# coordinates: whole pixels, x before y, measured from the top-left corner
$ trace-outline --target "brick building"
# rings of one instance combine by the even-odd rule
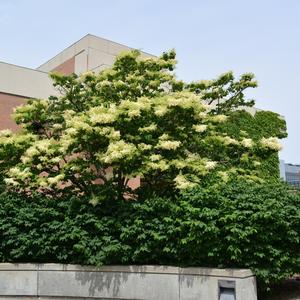
[[[132,48],[92,35],[88,34],[37,68],[32,69],[2,62],[0,62],[0,130],[5,129],[10,129],[14,130],[18,128],[11,117],[13,110],[16,106],[24,104],[28,98],[42,98],[46,99],[51,95],[57,95],[58,91],[54,88],[50,79],[48,73],[52,71],[57,71],[66,74],[76,73],[77,74],[88,71],[99,71],[112,65],[116,57],[120,52],[132,50]],[[151,57],[152,55],[142,52],[142,56],[147,57]]]

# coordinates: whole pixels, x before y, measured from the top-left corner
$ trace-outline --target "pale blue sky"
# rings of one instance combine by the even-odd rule
[[[238,75],[245,72],[252,72],[256,74],[260,87],[253,93],[259,108],[275,111],[285,116],[288,127],[289,137],[284,143],[284,149],[279,156],[288,162],[300,163],[300,98],[298,90],[300,86],[300,0],[254,0],[250,1],[236,0],[184,0],[112,0],[106,1],[92,0],[0,0],[0,60],[29,67],[35,68],[86,34],[90,33],[158,55],[167,49],[176,48],[179,62],[177,70],[178,77],[187,80],[209,79],[229,70],[233,70]]]

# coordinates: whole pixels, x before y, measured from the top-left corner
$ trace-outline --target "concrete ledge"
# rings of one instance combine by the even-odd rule
[[[56,264],[52,263],[42,264],[24,264],[0,263],[0,270],[16,270],[20,271],[25,270],[48,271],[69,271],[92,272],[114,272],[137,273],[146,273],[169,274],[195,275],[202,276],[232,277],[237,278],[246,278],[254,274],[248,269],[229,269],[207,268],[194,267],[186,268],[175,267],[171,266],[143,265],[132,265],[128,266],[124,265],[116,265],[96,267],[92,266],[86,266],[67,264]]]
[[[256,283],[255,278],[250,270],[244,269],[183,268],[168,266],[153,266],[149,265],[137,266],[105,266],[99,267],[57,264],[19,264],[1,263],[0,268],[0,299],[11,299],[23,297],[27,299],[59,299],[63,298],[82,299],[128,299],[169,300],[219,300],[220,282],[233,285],[236,292],[236,300],[256,300]]]

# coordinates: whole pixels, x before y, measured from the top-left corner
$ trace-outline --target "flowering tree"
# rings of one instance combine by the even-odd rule
[[[281,148],[275,137],[267,138],[255,142],[247,136],[247,132],[241,132],[238,139],[216,129],[221,123],[227,121],[227,115],[238,106],[252,106],[254,102],[245,100],[244,93],[245,88],[257,86],[251,74],[246,74],[236,81],[230,72],[213,81],[188,84],[176,80],[173,70],[175,65],[175,55],[173,51],[163,54],[160,58],[141,59],[138,50],[119,56],[113,67],[96,74],[89,72],[78,77],[74,75],[68,76],[53,74],[54,84],[62,93],[62,97],[51,97],[47,100],[30,100],[27,105],[18,108],[13,116],[22,129],[17,134],[6,130],[0,133],[0,169],[8,188],[21,192],[31,192],[35,190],[51,195],[64,195],[69,193],[89,196],[94,203],[108,196],[122,198],[129,194],[134,198],[134,193],[128,185],[129,180],[137,177],[141,178],[142,186],[160,194],[189,188],[213,178],[226,181],[231,176],[242,176],[259,181],[258,167],[260,163],[260,153],[268,154],[276,152]]]

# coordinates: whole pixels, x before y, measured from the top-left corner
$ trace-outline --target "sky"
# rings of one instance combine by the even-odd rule
[[[283,141],[283,148],[279,157],[290,163],[300,163],[300,98],[299,94],[300,82],[300,0],[253,0],[249,1],[233,0],[118,0],[0,0],[0,61],[11,63],[31,68],[35,68],[88,33],[92,34],[154,54],[159,55],[164,51],[175,48],[177,55],[178,65],[176,71],[178,78],[190,81],[215,78],[220,74],[231,70],[238,76],[249,71],[255,74],[259,85],[250,95],[256,99],[256,107],[277,112],[285,117],[288,129],[288,138]]]

